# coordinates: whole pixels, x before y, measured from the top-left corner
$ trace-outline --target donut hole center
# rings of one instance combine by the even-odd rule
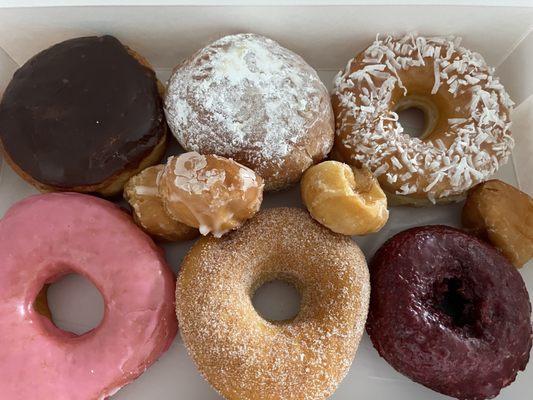
[[[34,307],[37,312],[51,320],[56,327],[61,330],[79,336],[86,334],[99,326],[103,319],[105,307],[104,300],[100,292],[91,281],[81,275],[74,273],[70,273],[63,276],[51,283],[45,285],[35,300]]]
[[[403,128],[405,133],[412,137],[423,139],[427,138],[434,130],[438,121],[438,110],[432,102],[420,96],[412,95],[401,98],[396,105],[394,109],[398,116],[398,121]]]
[[[252,303],[257,313],[266,320],[275,323],[279,323],[292,321],[298,314],[300,310],[301,297],[300,293],[294,284],[287,279],[279,278],[268,280],[260,284],[252,296]]]
[[[476,304],[476,299],[474,293],[468,286],[467,281],[457,278],[446,278],[437,284],[435,290],[435,302],[438,309],[451,319],[452,324],[459,328],[466,328],[470,330],[474,329],[477,321]]]

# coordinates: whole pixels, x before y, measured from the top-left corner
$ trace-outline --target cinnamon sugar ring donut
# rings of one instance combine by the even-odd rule
[[[182,264],[178,279],[176,294],[177,313],[183,339],[191,356],[203,375],[219,393],[228,399],[324,399],[331,395],[347,372],[354,356],[364,328],[369,298],[369,275],[364,256],[355,243],[348,237],[333,233],[313,220],[306,212],[300,209],[279,208],[262,211],[241,228],[219,239],[204,237],[194,245]],[[269,321],[262,318],[253,307],[251,299],[255,290],[264,283],[276,279],[282,279],[294,284],[301,294],[300,312],[294,319],[282,321]]]
[[[511,111],[513,104],[504,88],[481,56],[460,46],[459,38],[423,37],[410,34],[399,38],[378,35],[373,44],[349,61],[345,69],[336,77],[333,104],[336,120],[335,154],[344,161],[358,167],[365,166],[374,173],[393,203],[423,205],[460,199],[469,188],[493,174],[507,159],[514,144],[509,132]],[[422,109],[426,117],[426,129],[421,138],[412,137],[404,133],[396,112],[411,107]]]

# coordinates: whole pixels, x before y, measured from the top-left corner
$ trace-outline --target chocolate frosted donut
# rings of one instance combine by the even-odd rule
[[[397,370],[415,381],[441,393],[461,399],[474,400],[492,398],[515,379],[518,371],[525,369],[532,344],[531,306],[526,288],[520,274],[501,254],[488,244],[456,229],[444,226],[427,226],[410,229],[398,234],[385,243],[378,251],[371,262],[371,299],[367,330],[377,351]]]
[[[159,160],[164,150],[166,127],[157,80],[154,73],[145,60],[125,47],[113,36],[75,38],[65,41],[41,52],[24,64],[14,75],[3,96],[0,106],[0,144],[9,162],[22,177],[42,190],[63,190],[87,192],[98,192],[107,195],[120,191],[125,181],[137,171]]]

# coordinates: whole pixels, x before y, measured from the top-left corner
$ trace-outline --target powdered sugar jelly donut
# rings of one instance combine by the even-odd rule
[[[458,38],[428,37],[413,35],[395,37],[379,35],[372,44],[348,63],[345,70],[340,72],[335,81],[333,104],[336,120],[335,154],[344,162],[369,168],[376,176],[392,202],[416,205],[457,200],[473,185],[488,178],[507,160],[513,146],[513,140],[510,135],[510,114],[513,104],[506,91],[482,56],[460,46]],[[405,134],[395,112],[412,107],[422,109],[426,118],[426,130],[420,138]]]
[[[31,197],[14,205],[0,222],[0,398],[12,400],[45,399],[64,400],[103,400],[137,377],[168,348],[178,329],[174,313],[174,278],[160,251],[146,234],[136,227],[126,213],[107,201],[85,195],[69,193],[61,194],[56,193]],[[80,336],[60,330],[47,318],[37,312],[34,306],[35,299],[43,286],[70,272],[81,274],[90,280],[99,290],[105,301],[105,316],[98,327]]]
[[[214,154],[232,159],[252,169],[265,180],[265,190],[282,189],[297,181],[308,167],[326,157],[333,144],[334,121],[329,94],[315,71],[301,57],[268,38],[253,34],[238,34],[224,37],[207,46],[177,66],[169,81],[165,99],[165,110],[170,128],[182,146],[189,151],[195,151],[201,154]]]

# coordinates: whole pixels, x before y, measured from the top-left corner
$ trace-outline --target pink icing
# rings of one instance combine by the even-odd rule
[[[174,311],[175,280],[161,252],[151,240],[133,224],[128,216],[112,203],[90,196],[70,193],[62,194],[55,193],[30,197],[14,205],[0,222],[0,392],[3,399],[15,400],[19,399],[90,400],[106,398],[137,377],[168,348],[178,330]],[[100,290],[105,302],[105,313],[101,325],[81,337],[62,331],[34,310],[34,299],[45,283],[49,283],[70,272],[84,275]]]

